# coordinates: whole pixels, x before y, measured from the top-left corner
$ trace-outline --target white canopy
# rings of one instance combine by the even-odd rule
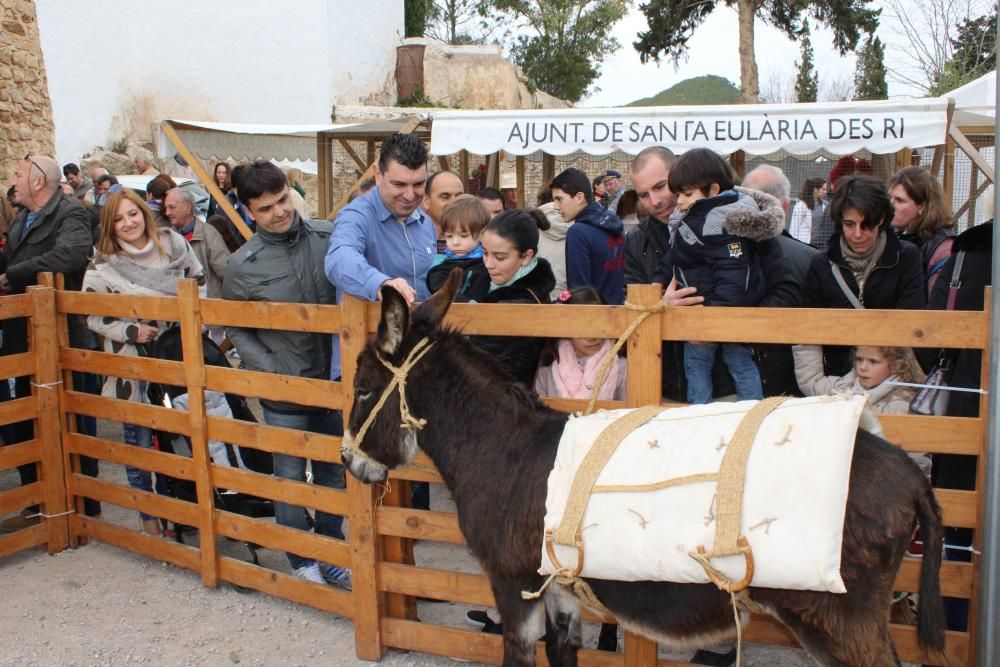
[[[993,71],[950,92],[946,96],[954,100],[955,106],[953,117],[953,124],[959,127],[994,126],[996,121],[996,71]]]
[[[295,161],[316,161],[316,133],[352,127],[352,124],[329,125],[310,124],[306,125],[228,123],[184,120],[169,120],[186,146],[196,154],[204,158],[212,156],[221,159],[231,158],[238,161],[253,160],[260,158],[267,159]],[[171,156],[177,151],[166,136],[160,132],[157,144],[157,154],[161,156]]]
[[[903,149],[944,144],[947,130],[947,97],[915,100],[802,104],[675,107],[631,107],[604,109],[559,109],[515,111],[471,111],[433,112],[431,153],[444,156],[464,150],[484,155],[499,151],[522,156],[540,151],[554,155],[564,155],[578,151],[601,156],[620,150],[633,155],[649,145],[664,145],[678,154],[695,147],[708,147],[726,155],[741,149],[750,155],[807,154],[843,155],[865,150],[882,155]]]

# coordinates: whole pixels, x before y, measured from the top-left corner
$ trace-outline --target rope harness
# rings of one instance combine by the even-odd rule
[[[411,350],[402,364],[398,367],[393,365],[376,352],[376,356],[380,363],[392,374],[393,378],[383,391],[378,401],[362,425],[357,434],[347,445],[352,449],[359,450],[364,437],[393,391],[398,390],[400,401],[401,428],[414,432],[423,429],[427,422],[423,419],[414,417],[410,411],[406,396],[406,388],[407,376],[412,369],[435,344],[427,338],[423,338]]]

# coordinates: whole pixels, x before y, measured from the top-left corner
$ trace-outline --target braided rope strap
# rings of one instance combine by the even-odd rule
[[[754,571],[753,552],[745,536],[740,535],[746,466],[756,435],[766,417],[789,398],[780,396],[762,399],[745,414],[728,444],[720,467],[716,497],[716,530],[713,548],[709,552],[702,546],[688,554],[702,566],[710,580],[721,590],[733,593],[747,588],[752,580]],[[711,564],[711,558],[724,557],[743,554],[746,564],[746,573],[742,580],[735,582]]]
[[[623,308],[638,312],[638,315],[618,338],[599,368],[597,378],[587,407],[583,414],[588,416],[594,412],[600,390],[606,379],[615,358],[622,347],[628,340],[641,323],[650,315],[662,312],[665,308],[663,301],[650,305],[640,305],[626,302]]]
[[[405,391],[408,374],[412,369],[435,344],[427,338],[423,338],[411,350],[402,364],[398,368],[382,358],[381,354],[376,353],[378,360],[394,377],[383,391],[378,401],[362,425],[357,434],[348,444],[346,438],[344,443],[353,449],[359,449],[364,437],[391,394],[398,389],[400,398],[400,404],[401,428],[413,431],[420,430],[426,425],[426,420],[414,417],[409,409]]]

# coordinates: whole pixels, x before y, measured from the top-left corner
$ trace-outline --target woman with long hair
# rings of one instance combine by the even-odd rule
[[[216,185],[223,194],[228,194],[232,187],[231,170],[230,165],[226,162],[222,161],[215,164],[213,171],[213,178]],[[213,197],[210,197],[207,213],[209,217],[216,213],[218,204]]]
[[[916,165],[900,170],[889,182],[889,194],[894,210],[894,215],[891,224],[899,238],[912,242],[920,248],[928,294],[930,294],[942,268],[950,256],[955,236],[953,220],[941,185],[927,169]]]
[[[811,233],[814,210],[819,206],[823,206],[823,200],[826,196],[828,189],[826,179],[822,178],[807,178],[804,182],[802,190],[798,201],[793,208],[789,228],[789,234],[798,240],[808,244],[811,240]]]
[[[94,259],[84,278],[83,292],[111,293],[138,296],[176,296],[178,280],[188,278],[204,280],[203,269],[187,241],[171,229],[158,227],[150,210],[138,195],[127,189],[110,195],[101,212],[101,230]],[[86,326],[102,337],[105,352],[139,357],[141,348],[154,340],[167,323],[128,317],[89,315]],[[148,404],[146,382],[135,379],[108,376],[101,394],[106,397]],[[126,444],[147,448],[152,448],[152,430],[144,426],[123,424],[123,438]],[[151,472],[126,466],[129,485],[150,493],[153,489]],[[144,532],[153,535],[162,535],[160,520],[140,512]]]
[[[926,294],[919,250],[911,243],[897,238],[890,227],[893,212],[888,195],[881,182],[870,176],[855,174],[841,178],[831,199],[829,211],[834,224],[834,232],[827,252],[813,257],[804,289],[804,307],[827,308],[924,309]],[[853,366],[849,349],[828,347],[824,350],[826,357],[825,375],[845,376]]]

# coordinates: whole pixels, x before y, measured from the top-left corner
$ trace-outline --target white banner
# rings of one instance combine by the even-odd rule
[[[579,150],[597,156],[621,150],[632,155],[651,145],[663,145],[680,154],[693,147],[707,147],[725,155],[740,150],[752,155],[767,155],[782,151],[799,156],[821,151],[840,156],[864,150],[880,154],[892,153],[901,149],[940,145],[946,140],[948,99],[937,98],[920,100],[773,105],[745,105],[678,107],[441,112],[433,114],[431,152],[436,155],[455,154],[463,149],[479,155],[501,151],[518,156],[541,152],[562,156]]]

